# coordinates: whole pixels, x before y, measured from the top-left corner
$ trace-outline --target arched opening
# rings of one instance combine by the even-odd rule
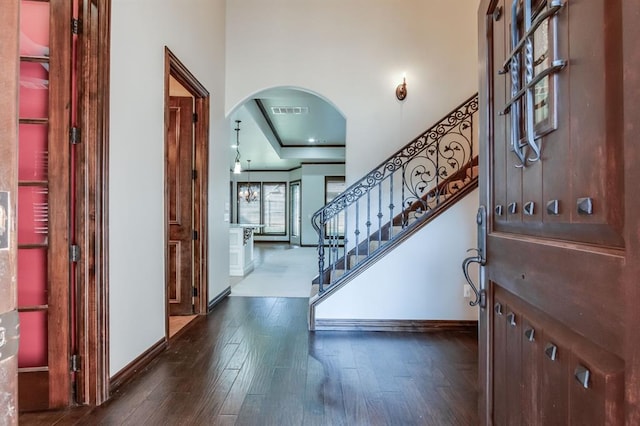
[[[345,181],[346,121],[343,113],[329,100],[309,90],[291,87],[276,87],[263,90],[247,97],[228,114],[230,189],[229,193],[230,249],[230,271],[232,288],[251,273],[261,254],[253,252],[254,242],[264,247],[266,243],[283,247],[314,247],[318,239],[307,219],[326,202],[327,182]],[[234,173],[235,163],[240,163],[241,173]]]

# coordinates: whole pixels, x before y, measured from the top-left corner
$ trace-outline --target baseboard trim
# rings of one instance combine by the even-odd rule
[[[387,331],[410,332],[460,331],[477,333],[478,321],[446,320],[381,320],[359,319],[315,319],[312,331]]]
[[[109,394],[112,395],[118,388],[132,379],[143,369],[150,364],[150,362],[167,348],[167,342],[165,338],[162,338],[143,353],[114,375],[109,381]]]
[[[229,286],[222,292],[208,303],[208,306],[207,313],[211,313],[212,311],[215,307],[217,305],[228,296],[231,294],[231,287]]]

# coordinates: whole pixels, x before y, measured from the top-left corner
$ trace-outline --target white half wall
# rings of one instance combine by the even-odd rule
[[[463,287],[466,282],[461,269],[462,260],[469,255],[465,250],[477,246],[475,216],[478,204],[478,190],[476,189],[362,273],[321,303],[316,308],[316,319],[346,319],[403,320],[478,320],[478,308],[469,306],[470,299],[463,298]],[[478,271],[474,264],[470,269],[474,283],[478,282]]]
[[[112,0],[109,183],[109,263],[110,371],[111,377],[165,336],[164,213],[164,54],[165,44],[211,93],[210,138],[209,246],[209,296],[214,297],[228,286],[228,224],[224,220],[224,205],[228,192],[227,137],[224,118],[225,50],[225,0],[165,0],[160,3],[152,0]],[[217,151],[225,155],[213,155]]]

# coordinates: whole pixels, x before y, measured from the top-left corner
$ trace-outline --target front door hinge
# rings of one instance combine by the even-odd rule
[[[70,143],[74,145],[79,144],[81,141],[81,132],[80,128],[76,127],[71,127],[70,130],[69,135],[70,139]]]
[[[192,235],[192,239],[195,240],[193,241],[198,240],[198,231],[194,230],[193,230]]]
[[[198,295],[198,289],[197,287],[193,287],[193,297],[197,297]]]
[[[77,262],[79,261],[81,257],[80,248],[78,245],[71,245],[70,248],[70,258],[71,262]]]
[[[79,19],[73,18],[71,22],[72,32],[72,34],[77,35],[79,35],[80,34],[82,29],[81,22]]]
[[[195,180],[197,179],[197,170],[193,169],[192,172],[192,179]]]
[[[197,113],[193,113],[192,120],[193,118],[193,123],[197,123],[198,121],[198,115]]]
[[[71,356],[70,361],[70,371],[73,372],[79,372],[81,368],[79,355],[75,354]]]

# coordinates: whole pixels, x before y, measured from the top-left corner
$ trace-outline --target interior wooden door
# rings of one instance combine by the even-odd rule
[[[168,270],[167,283],[170,315],[189,315],[193,313],[193,242],[194,238],[193,215],[193,97],[171,97],[169,108],[169,124],[166,151],[167,206],[168,236],[167,240],[168,248]]]
[[[637,337],[629,340],[628,326],[627,301],[634,285],[625,269],[630,267],[629,248],[638,245],[638,214],[629,215],[627,205],[637,192],[638,172],[632,165],[639,160],[634,141],[625,137],[625,113],[637,110],[639,97],[625,99],[625,92],[637,93],[637,79],[623,79],[623,68],[638,69],[638,55],[623,56],[623,0],[592,0],[588,2],[548,0],[483,0],[479,12],[481,79],[481,104],[485,109],[481,131],[482,152],[481,203],[488,211],[488,228],[482,286],[487,304],[481,308],[481,416],[484,424],[509,425],[532,424],[556,425],[623,424],[633,409],[624,401],[638,398],[638,387],[630,378],[634,360],[629,358],[630,347],[637,347]]]
[[[39,1],[22,0],[21,4],[18,175],[18,211],[17,224],[18,254],[18,306],[21,334],[18,357],[19,375],[19,405],[21,410],[33,410],[67,406],[71,399],[70,348],[70,276],[69,241],[70,145],[69,136],[71,85],[71,30],[72,2],[61,0]]]

